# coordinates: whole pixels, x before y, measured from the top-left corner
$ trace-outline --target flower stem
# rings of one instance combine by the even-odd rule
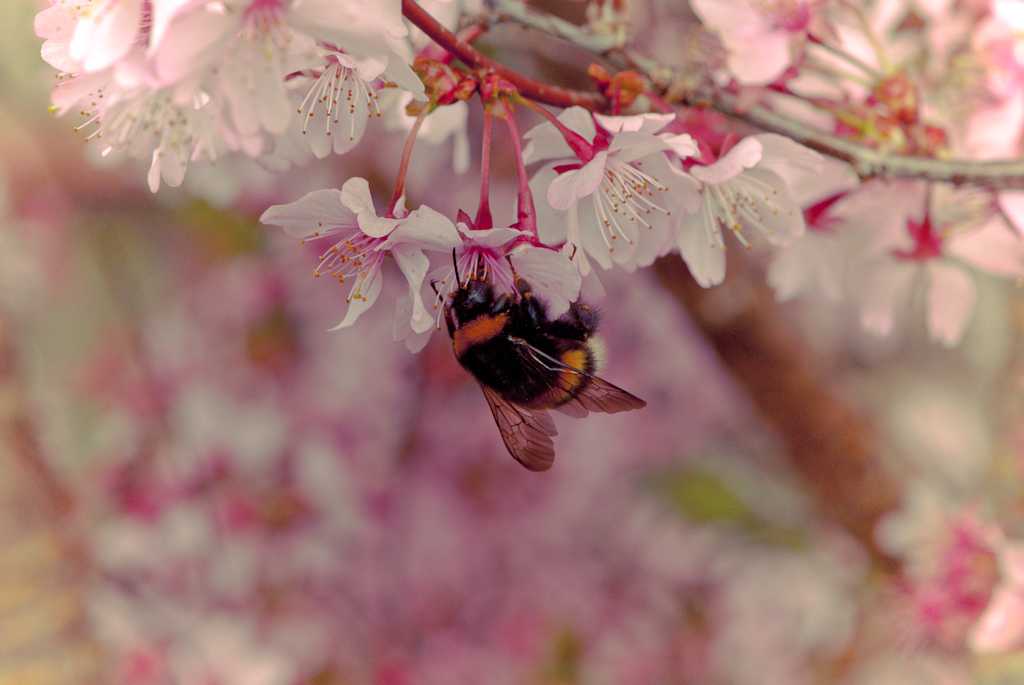
[[[593,144],[577,133],[568,128],[551,113],[544,108],[533,102],[522,97],[519,102],[536,112],[546,119],[561,133],[572,150],[584,163],[589,162],[593,157],[594,153]]]
[[[493,222],[489,204],[489,183],[490,157],[492,138],[492,128],[493,118],[492,107],[491,103],[485,103],[485,117],[482,137],[481,178],[481,187],[479,204],[475,224],[478,229],[489,229],[493,227]]]
[[[810,44],[815,46],[846,62],[854,67],[864,74],[872,81],[878,81],[882,79],[882,75],[877,70],[858,58],[835,46],[831,45],[812,35],[808,36]]]
[[[427,114],[432,109],[426,105],[419,113],[408,136],[404,147],[393,195],[390,203],[384,215],[386,217],[395,218],[393,213],[396,206],[403,194],[406,176],[414,142],[420,127]]]
[[[502,100],[501,103],[505,111],[505,117],[509,130],[513,148],[519,185],[518,192],[518,229],[529,231],[535,238],[539,238],[536,220],[536,211],[528,181],[528,177],[523,159],[520,139],[511,108],[506,100]]]
[[[600,94],[559,88],[527,77],[487,57],[440,24],[428,13],[413,0],[402,0],[403,15],[433,40],[471,68],[498,74],[514,85],[524,97],[553,106],[565,108],[578,105],[594,111],[604,105],[604,99]]]

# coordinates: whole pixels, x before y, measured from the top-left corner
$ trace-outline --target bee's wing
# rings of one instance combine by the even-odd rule
[[[533,471],[546,471],[552,467],[554,459],[554,446],[550,436],[557,434],[553,421],[547,411],[528,409],[514,404],[504,399],[494,390],[482,384],[480,385],[497,424],[503,440],[511,455],[527,469]]]
[[[589,412],[615,413],[646,407],[646,402],[626,391],[602,379],[570,366],[566,365],[521,339],[516,338],[512,341],[520,347],[522,352],[535,363],[546,369],[557,369],[560,373],[556,383],[568,394],[579,392],[576,396],[554,409],[576,418],[587,416]],[[583,391],[575,390],[583,384]]]
[[[589,375],[590,381],[579,394],[567,402],[563,407],[572,407],[581,411],[584,417],[588,411],[601,412],[610,414],[646,407],[645,401],[618,387],[595,376]],[[581,374],[585,373],[577,370]]]

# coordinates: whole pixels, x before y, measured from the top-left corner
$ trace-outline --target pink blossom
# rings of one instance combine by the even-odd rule
[[[356,145],[363,136],[368,120],[381,114],[377,104],[378,79],[394,82],[418,99],[425,99],[422,83],[405,61],[393,53],[384,59],[373,57],[360,59],[336,50],[320,47],[317,52],[324,59],[325,65],[310,86],[299,109],[303,116],[302,133],[317,158],[325,158],[332,150],[336,154],[343,154]]]
[[[687,216],[677,240],[679,250],[695,279],[704,287],[720,284],[725,278],[725,245],[723,229],[730,230],[744,245],[750,245],[741,232],[745,229],[757,229],[774,246],[786,246],[801,236],[805,229],[802,211],[794,199],[786,177],[798,170],[820,170],[823,164],[820,155],[784,137],[772,134],[761,134],[744,138],[719,159],[707,165],[692,165],[689,172],[701,185],[701,202],[699,211]]]
[[[328,273],[343,283],[347,280],[354,280],[346,301],[349,306],[343,319],[333,330],[350,326],[375,302],[381,291],[381,268],[387,255],[393,257],[407,280],[412,301],[410,324],[415,332],[421,332],[431,327],[432,318],[425,312],[421,292],[429,261],[422,251],[450,244],[456,230],[449,220],[424,205],[403,218],[376,215],[367,180],[353,177],[339,190],[326,189],[312,192],[296,202],[269,208],[260,218],[263,223],[280,226],[291,235],[306,240],[335,237],[338,241],[322,254],[320,264],[314,274]]]
[[[775,81],[794,63],[806,41],[810,24],[816,11],[815,3],[804,0],[693,0],[693,9],[707,27],[719,34],[728,52],[728,64],[733,76],[743,85],[764,85]]]
[[[558,120],[576,136],[571,145],[553,124],[546,123],[534,128],[524,136],[529,142],[523,155],[526,163],[555,159],[536,173],[530,185],[546,195],[548,207],[540,203],[538,214],[543,240],[549,244],[569,243],[581,248],[606,270],[615,264],[631,269],[647,265],[670,248],[678,212],[696,209],[696,189],[692,179],[671,171],[664,153],[683,148],[681,139],[654,136],[675,116],[651,114],[626,117],[595,117],[579,106],[564,110]],[[583,276],[587,275],[590,266],[583,260]]]
[[[949,347],[957,345],[963,337],[973,313],[977,294],[973,276],[974,269],[1004,278],[1017,278],[1024,270],[1024,242],[997,215],[981,219],[959,219],[952,213],[947,221],[941,219],[942,211],[951,212],[963,204],[954,196],[945,202],[945,207],[925,208],[925,185],[907,181],[868,185],[845,205],[850,214],[849,225],[854,230],[862,230],[871,243],[864,248],[855,268],[862,324],[868,330],[878,335],[887,335],[894,329],[898,311],[910,304],[916,292],[923,291],[927,325],[931,339]]]

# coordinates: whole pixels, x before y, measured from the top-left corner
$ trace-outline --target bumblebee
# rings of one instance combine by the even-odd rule
[[[552,466],[554,458],[553,436],[558,434],[547,409],[555,409],[577,418],[592,412],[615,413],[647,406],[643,400],[595,376],[598,362],[593,335],[598,323],[597,311],[577,301],[573,303],[565,314],[553,321],[549,318],[545,304],[532,294],[529,284],[516,275],[515,293],[499,292],[491,281],[479,276],[467,278],[451,295],[443,311],[457,361],[479,382],[507,449],[516,460],[531,471],[545,471]]]

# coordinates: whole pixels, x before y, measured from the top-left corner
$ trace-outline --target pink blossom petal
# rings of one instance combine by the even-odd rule
[[[954,234],[946,243],[944,248],[946,252],[984,271],[1008,278],[1018,278],[1024,271],[1024,238],[1012,230],[1000,218],[994,218],[979,227]]]
[[[152,3],[152,18],[148,50],[152,53],[158,49],[171,23],[181,14],[204,4],[204,0],[160,0]]]
[[[1011,223],[1022,236],[1024,236],[1024,191],[1009,191],[1005,190],[998,194],[997,201],[1000,208]]]
[[[294,0],[289,13],[289,23],[297,29],[322,41],[336,46],[348,53],[363,57],[375,56],[384,58],[390,51],[388,38],[402,38],[409,32],[402,19],[400,2],[396,0]]]
[[[679,236],[677,243],[681,254],[691,274],[698,283],[705,288],[720,284],[724,281],[726,270],[725,249],[711,242],[706,226],[707,217],[700,214],[695,214],[688,217]]]
[[[615,158],[623,162],[631,162],[658,152],[665,152],[668,148],[667,143],[661,138],[645,133],[627,131],[615,135],[609,147],[608,154],[614,154]]]
[[[547,304],[549,317],[556,318],[567,311],[571,302],[575,301],[579,296],[581,276],[570,260],[564,255],[554,250],[527,245],[516,249],[510,256],[517,273],[530,284],[534,292]]]
[[[341,200],[342,204],[357,215],[359,226],[363,233],[374,238],[380,238],[388,235],[399,223],[399,219],[378,216],[372,198],[367,180],[359,177],[353,177],[346,181],[341,190]]]
[[[927,266],[930,283],[927,296],[928,302],[928,327],[931,338],[948,347],[952,347],[959,343],[973,312],[976,296],[974,281],[959,267],[932,259]]]
[[[700,181],[710,184],[718,184],[736,177],[745,169],[749,169],[758,164],[762,157],[762,143],[754,136],[749,136],[738,143],[722,158],[707,166],[695,165],[690,169],[690,173]]]
[[[361,287],[362,283],[358,278],[350,296],[346,313],[341,322],[327,331],[336,331],[345,328],[354,324],[360,315],[370,308],[375,302],[379,295],[382,287],[382,279],[379,274],[375,274],[367,289],[358,297],[355,293],[356,289]]]
[[[132,47],[139,30],[142,14],[142,2],[138,0],[109,0],[105,2],[95,2],[90,6],[88,14],[83,16],[77,24],[69,49],[69,53],[72,59],[81,60],[86,71],[99,71],[110,66],[123,57]]]
[[[397,87],[412,94],[414,99],[426,102],[425,88],[423,83],[406,61],[395,53],[391,53],[388,57],[387,66],[383,73],[383,77],[387,80],[394,83]]]
[[[766,280],[773,289],[779,302],[785,302],[802,293],[822,297],[834,303],[842,299],[842,279],[844,258],[840,243],[833,235],[809,232],[788,247],[777,252],[766,273]]]
[[[261,223],[282,227],[289,236],[300,238],[310,238],[317,234],[322,234],[340,226],[352,228],[358,225],[356,214],[342,204],[341,191],[337,189],[322,189],[311,192],[299,200],[285,205],[275,205],[266,210],[260,218]]]
[[[196,11],[179,15],[177,19],[169,25],[159,48],[155,52],[154,61],[157,77],[163,82],[168,84],[180,82],[187,75],[201,71],[221,57],[223,53],[224,46],[237,26],[237,19],[229,14],[210,11]]]
[[[1016,588],[1000,587],[994,592],[988,607],[977,621],[968,638],[968,642],[972,649],[978,652],[1002,652],[1018,649],[1024,642],[1024,596]]]
[[[550,159],[562,159],[574,154],[559,131],[551,123],[543,123],[526,132],[523,137],[527,143],[523,151],[524,163],[529,164]]]
[[[318,51],[324,56],[330,56],[337,60],[339,64],[352,70],[363,82],[370,82],[382,75],[388,66],[388,59],[377,56],[373,56],[360,58],[350,54],[319,48]]]
[[[673,152],[681,158],[688,158],[697,154],[699,150],[694,138],[688,134],[670,135],[672,134],[664,134],[660,136]]]
[[[505,227],[498,227],[482,230],[470,230],[466,224],[459,222],[456,225],[461,234],[467,238],[473,243],[482,248],[496,248],[507,244],[516,238],[525,235],[529,235],[527,232],[516,229]]]
[[[766,85],[778,79],[793,61],[790,51],[790,35],[781,31],[766,31],[751,35],[723,36],[724,42],[729,53],[728,62],[730,70],[739,82],[745,85]]]
[[[761,159],[758,164],[758,168],[765,168],[778,174],[784,179],[789,180],[788,173],[789,169],[794,167],[820,173],[824,166],[824,158],[818,153],[784,136],[773,134],[760,134],[753,137],[762,145]]]
[[[865,276],[860,295],[860,318],[862,326],[870,332],[878,336],[887,336],[892,332],[896,317],[896,309],[907,302],[912,281],[918,272],[917,265],[900,262],[885,262],[872,269]]]
[[[785,182],[773,172],[758,167],[743,173],[731,183],[742,188],[753,204],[751,216],[746,216],[743,222],[745,227],[756,227],[763,232],[770,243],[777,246],[786,246],[804,234],[806,227],[801,209],[792,197]],[[768,188],[770,192],[763,189]]]
[[[421,294],[424,280],[429,267],[429,259],[415,246],[408,244],[401,244],[393,247],[390,251],[400,269],[408,282],[412,306],[410,321],[411,328],[416,333],[421,333],[435,327],[434,317],[427,312]]]
[[[528,141],[523,153],[524,161],[528,164],[549,159],[575,157],[574,153],[567,143],[561,132],[551,123],[542,123],[524,134],[524,140]],[[563,111],[558,117],[559,122],[572,131],[579,134],[587,141],[593,141],[597,131],[591,113],[583,108],[576,106]]]
[[[596,154],[592,160],[581,168],[568,171],[561,174],[552,182],[547,191],[547,199],[552,207],[559,210],[567,210],[571,207],[581,198],[591,195],[599,186],[603,178],[608,156],[607,150]]]
[[[557,117],[559,121],[571,130],[579,134],[586,140],[591,141],[595,138],[597,131],[592,112],[582,107],[574,106],[565,110]]]
[[[676,118],[675,114],[646,113],[646,114],[626,116],[614,116],[598,114],[593,115],[599,125],[607,131],[612,133],[629,132],[638,132],[650,134],[655,134],[662,130],[665,126]]]
[[[408,243],[414,245],[420,249],[450,253],[454,249],[463,245],[463,241],[461,235],[449,218],[426,206],[422,206],[415,210],[399,225],[389,234],[388,239],[383,245],[384,250],[403,243]]]

